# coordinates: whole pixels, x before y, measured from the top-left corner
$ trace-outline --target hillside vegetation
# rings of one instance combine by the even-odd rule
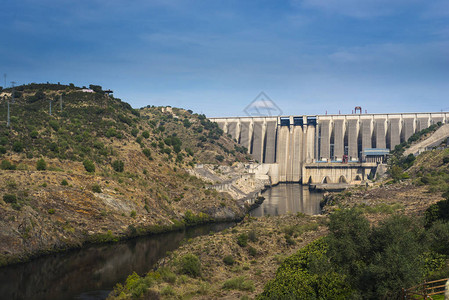
[[[388,179],[374,181],[372,186],[360,186],[338,193],[328,193],[323,200],[323,215],[317,216],[294,215],[268,216],[257,218],[247,218],[232,229],[188,241],[161,261],[156,269],[143,276],[134,273],[123,283],[118,283],[108,299],[136,299],[140,298],[181,299],[400,299],[402,288],[409,288],[424,281],[449,277],[449,196],[448,189],[449,149],[437,149],[424,153],[417,157],[401,155],[412,143],[425,138],[437,129],[437,125],[412,136],[408,142],[398,146],[390,162],[391,166],[397,169]]]
[[[45,84],[29,84],[15,88],[14,103],[10,103],[10,127],[6,123],[6,104],[0,107],[0,265],[25,259],[37,254],[81,245],[86,242],[114,241],[126,237],[152,232],[158,232],[209,221],[240,218],[244,212],[242,205],[227,195],[206,189],[206,183],[185,171],[198,163],[209,163],[230,165],[238,161],[246,161],[246,149],[241,148],[214,123],[199,115],[186,110],[168,107],[147,107],[135,110],[127,103],[104,93],[100,86],[91,85],[93,93],[85,92],[73,85]],[[11,88],[0,92],[11,101]],[[52,114],[50,115],[50,100],[52,100]]]

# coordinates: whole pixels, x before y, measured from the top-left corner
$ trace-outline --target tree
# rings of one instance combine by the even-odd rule
[[[432,225],[427,232],[427,240],[430,246],[431,250],[444,255],[449,255],[449,222],[440,220],[436,220]]]
[[[89,88],[95,92],[99,93],[103,92],[102,87],[99,85],[95,85],[91,84],[90,83]]]
[[[45,170],[46,170],[47,166],[45,160],[42,158],[38,160],[36,164],[36,168],[38,171]]]
[[[371,254],[369,257],[369,263],[364,271],[362,276],[359,281],[359,288],[364,296],[373,299],[396,299],[400,294],[401,288],[415,285],[423,279],[424,273],[424,260],[422,255],[425,248],[421,245],[420,241],[423,236],[422,227],[417,226],[416,222],[411,218],[400,215],[394,215],[384,221],[379,226],[374,227],[370,238]]]
[[[401,288],[411,286],[422,280],[424,273],[424,260],[422,255],[425,248],[419,243],[423,237],[422,227],[418,226],[412,218],[399,215],[394,215],[384,221],[377,226],[370,229],[368,220],[355,209],[346,209],[333,214],[330,219],[328,241],[329,247],[328,254],[332,263],[339,272],[345,275],[355,290],[366,299],[393,299],[399,296]]]
[[[31,103],[38,102],[36,101],[43,100],[45,97],[45,95],[43,91],[40,90],[38,91],[33,95],[35,96],[31,96],[27,98],[27,101]]]
[[[120,160],[116,160],[112,162],[112,166],[115,171],[118,172],[123,172],[124,170],[124,162]]]
[[[395,165],[393,165],[390,170],[390,174],[394,181],[396,182],[402,179],[402,175],[403,171],[402,170],[399,166]]]
[[[370,232],[370,228],[368,220],[358,211],[354,209],[345,209],[336,212],[330,216],[329,228],[330,232],[328,239],[329,248],[328,253],[331,261],[344,273],[353,279],[357,278],[360,274],[370,254],[369,250],[370,246],[369,236]]]
[[[431,227],[432,223],[438,220],[440,220],[449,221],[449,199],[445,199],[447,200],[442,200],[436,203],[429,206],[425,212],[425,215],[426,227]],[[447,197],[448,192],[447,192],[442,195],[445,197]]]

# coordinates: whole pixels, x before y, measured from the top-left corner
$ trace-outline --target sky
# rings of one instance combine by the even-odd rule
[[[430,112],[449,111],[449,0],[262,0],[258,1],[224,0],[87,0],[2,0],[0,12],[0,85],[9,86],[13,80],[18,84],[49,82],[85,86],[95,84],[114,91],[114,95],[137,108],[149,105],[182,107],[211,117],[234,116],[246,116],[245,108],[262,92],[273,101],[283,115],[347,114],[357,106],[370,113]]]

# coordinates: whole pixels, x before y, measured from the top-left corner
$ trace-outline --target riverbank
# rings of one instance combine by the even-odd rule
[[[289,215],[271,217],[262,217],[258,218],[248,217],[232,229],[227,229],[215,234],[200,236],[187,241],[179,248],[157,263],[157,271],[139,279],[134,275],[134,282],[140,280],[147,283],[148,295],[158,295],[168,299],[179,297],[187,297],[197,299],[238,299],[242,297],[253,297],[262,291],[265,284],[274,277],[276,270],[283,259],[317,238],[326,234],[327,216],[307,216],[303,214]],[[129,279],[124,286],[118,285],[109,299],[120,299],[129,297],[136,292]],[[199,262],[199,274],[191,274],[182,269],[185,257],[196,257]]]
[[[166,299],[182,298],[197,299],[246,299],[253,298],[260,293],[267,282],[273,278],[280,263],[287,257],[319,237],[327,235],[328,215],[337,209],[356,207],[363,213],[372,224],[376,224],[394,214],[401,214],[414,217],[422,217],[425,211],[430,205],[443,199],[439,193],[429,193],[428,188],[414,185],[409,181],[392,184],[377,183],[374,187],[357,187],[338,193],[328,193],[323,203],[325,214],[318,216],[308,216],[301,214],[288,214],[280,216],[247,217],[233,228],[222,232],[200,237],[187,241],[179,248],[160,261],[154,271],[143,277],[133,274],[124,284],[116,286],[115,291],[110,295],[110,299],[128,299],[136,290],[132,283],[141,282],[144,288],[136,292]],[[194,258],[198,264],[198,273],[193,275],[183,269],[186,257]]]
[[[78,163],[63,164],[56,160],[48,163],[52,170],[40,171],[31,171],[27,170],[35,162],[22,160],[23,170],[0,170],[0,178],[4,178],[4,185],[0,185],[0,190],[7,194],[15,195],[16,203],[10,204],[0,200],[0,266],[25,262],[40,256],[82,247],[91,244],[116,242],[134,237],[168,232],[207,223],[217,222],[240,221],[252,207],[251,203],[257,200],[261,190],[265,188],[264,184],[246,175],[243,164],[232,167],[224,167],[229,171],[225,176],[221,170],[223,180],[232,179],[237,186],[247,184],[246,189],[240,189],[241,194],[215,190],[213,184],[218,182],[207,181],[177,170],[167,169],[165,174],[159,174],[159,178],[164,184],[164,188],[151,189],[147,194],[145,178],[130,178],[125,174],[118,176],[98,176],[86,174]],[[63,173],[63,168],[70,168],[71,172]],[[172,181],[165,181],[164,177],[171,177]],[[210,189],[203,189],[209,185]]]
[[[372,187],[357,187],[338,193],[329,193],[325,194],[322,204],[324,213],[328,214],[337,209],[346,208],[357,207],[363,211],[371,220],[396,212],[409,216],[423,216],[425,210],[431,205],[444,199],[440,192],[429,192],[428,186],[418,186],[414,184],[411,179],[406,181],[390,184],[383,184],[386,182],[381,182]]]

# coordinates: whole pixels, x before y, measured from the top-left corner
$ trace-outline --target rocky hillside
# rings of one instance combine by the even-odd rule
[[[198,163],[229,165],[239,161],[246,161],[246,149],[241,148],[203,115],[194,114],[190,111],[168,107],[147,107],[135,110],[127,103],[104,93],[100,86],[89,86],[93,91],[85,91],[72,85],[46,84],[31,84],[15,87],[14,98],[10,89],[0,91],[1,97],[10,100],[10,127],[6,123],[6,107],[4,100],[0,108],[0,265],[22,260],[38,254],[82,245],[86,242],[114,241],[122,238],[152,232],[157,232],[208,221],[241,217],[244,212],[242,205],[226,194],[206,189],[207,183],[191,175],[186,171]],[[50,115],[50,101],[53,108]]]

